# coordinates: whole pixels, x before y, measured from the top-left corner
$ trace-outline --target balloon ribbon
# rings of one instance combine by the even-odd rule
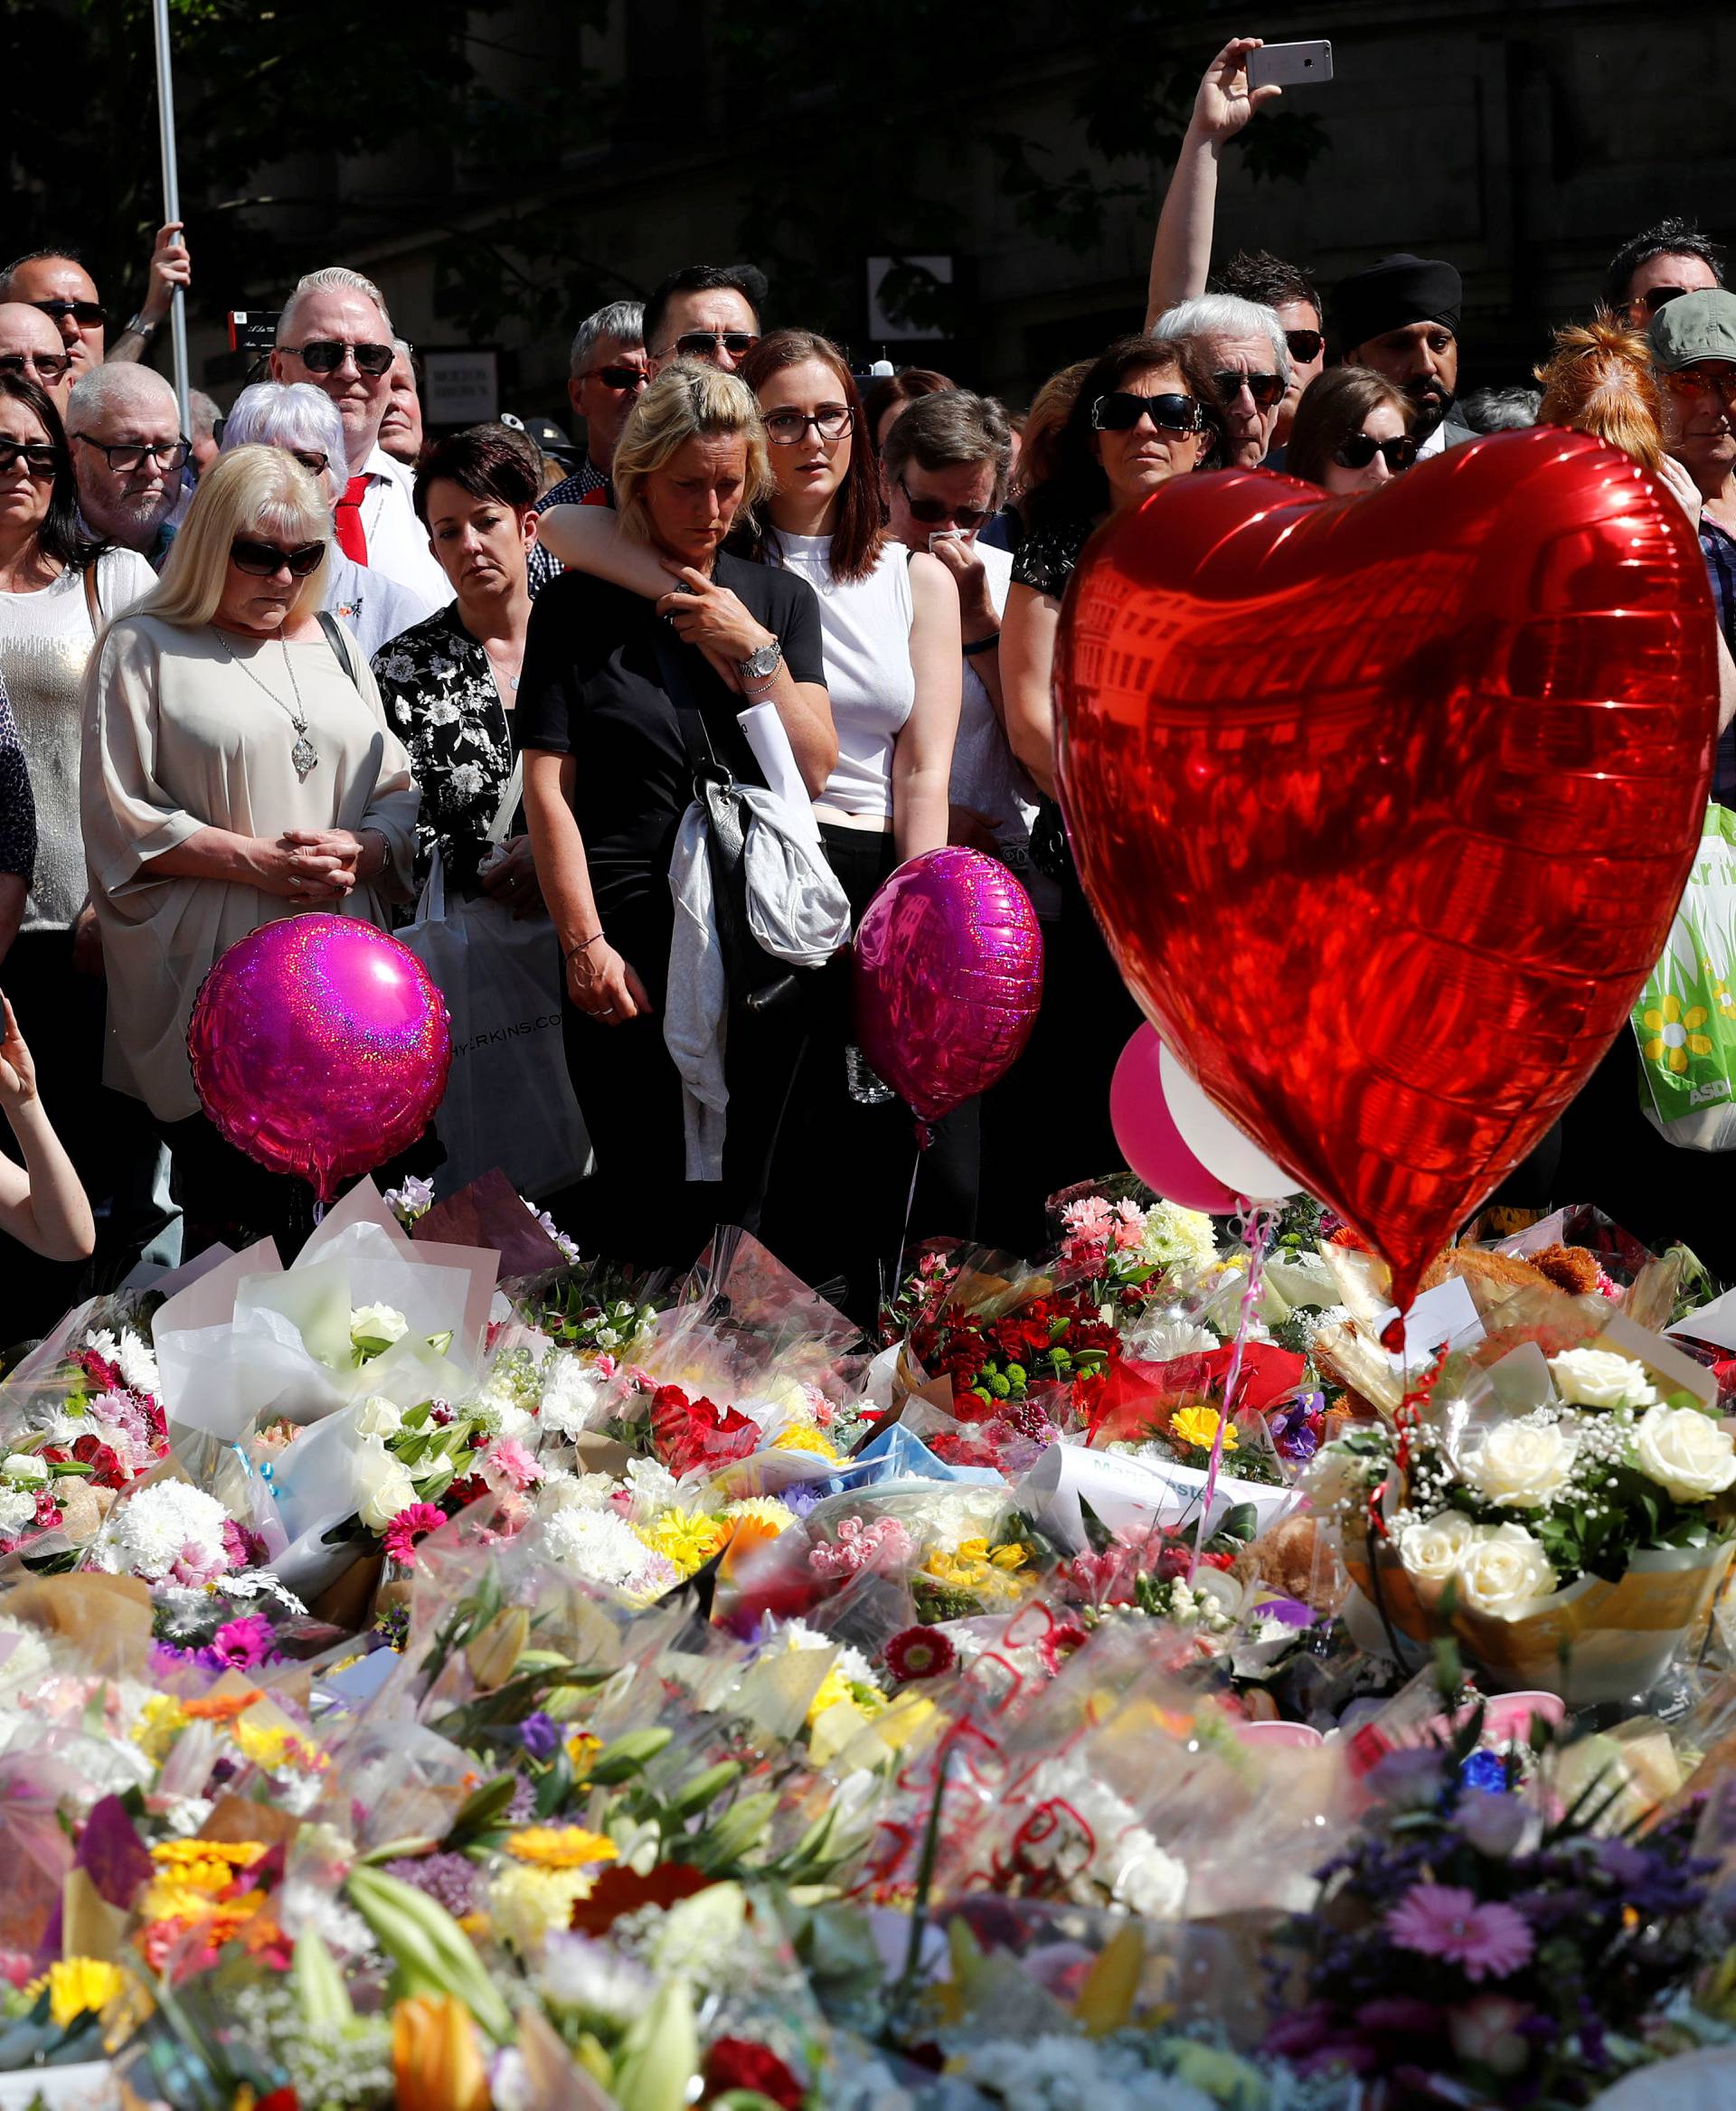
[[[1249,1255],[1248,1275],[1240,1305],[1238,1324],[1202,1496],[1201,1513],[1186,1580],[1191,1589],[1210,1531],[1212,1505],[1222,1465],[1225,1435],[1237,1395],[1244,1353],[1260,1296],[1264,1265],[1278,1223],[1278,1211],[1253,1202],[1242,1220],[1241,1237]]]

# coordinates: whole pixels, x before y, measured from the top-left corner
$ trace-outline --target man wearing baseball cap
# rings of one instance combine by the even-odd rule
[[[1656,309],[1648,332],[1655,365],[1662,382],[1664,439],[1669,454],[1687,471],[1702,498],[1698,533],[1724,642],[1736,655],[1736,295],[1719,287],[1682,293]],[[1712,796],[1722,803],[1736,802],[1736,723],[1720,733]]]
[[[1420,442],[1420,455],[1429,456],[1476,437],[1452,412],[1458,381],[1458,339],[1463,296],[1459,272],[1448,262],[1398,252],[1339,282],[1329,311],[1343,363],[1371,367],[1399,388],[1414,408],[1411,436]]]

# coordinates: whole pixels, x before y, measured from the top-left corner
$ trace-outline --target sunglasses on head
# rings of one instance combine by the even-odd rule
[[[1349,437],[1334,453],[1334,461],[1353,471],[1369,467],[1377,453],[1383,457],[1389,470],[1396,474],[1412,467],[1418,457],[1418,443],[1407,435],[1379,440],[1363,431]]]
[[[10,472],[22,461],[28,474],[38,480],[52,478],[56,472],[57,463],[56,450],[51,444],[21,442],[8,438],[0,438],[0,474]]]
[[[756,334],[739,331],[730,332],[692,331],[680,335],[675,344],[677,353],[703,358],[713,356],[716,348],[721,347],[733,358],[743,358],[760,340]]]
[[[396,356],[394,347],[389,344],[316,339],[299,346],[279,345],[276,349],[301,359],[310,373],[327,375],[340,370],[347,354],[353,355],[356,368],[363,375],[378,379],[389,372]]]
[[[1234,402],[1241,390],[1245,388],[1257,409],[1262,410],[1272,408],[1284,395],[1286,385],[1284,379],[1276,372],[1245,372],[1226,371],[1214,373],[1212,377],[1213,389],[1226,407]]]
[[[1296,329],[1285,331],[1286,343],[1291,356],[1298,364],[1307,365],[1318,357],[1324,346],[1324,334],[1316,330]]]
[[[904,477],[900,476],[898,482],[913,519],[923,526],[935,527],[953,524],[967,535],[973,534],[989,515],[990,509],[952,505],[944,501],[932,498],[920,498],[912,495]]]
[[[610,390],[618,392],[641,389],[648,383],[649,376],[644,369],[618,364],[610,364],[586,371],[581,379],[596,379]]]
[[[321,541],[288,551],[269,542],[250,538],[237,537],[231,543],[231,561],[241,572],[262,578],[273,578],[280,570],[287,569],[293,578],[303,579],[311,575],[325,556],[326,545]]]
[[[1664,374],[1665,383],[1674,392],[1684,395],[1716,393],[1726,407],[1736,405],[1736,365],[1712,370],[1696,366],[1690,366]]]
[[[29,304],[57,323],[70,315],[80,329],[105,326],[108,317],[106,307],[98,302],[56,298],[35,301]]]
[[[1199,404],[1190,396],[1172,391],[1150,396],[1127,391],[1111,391],[1097,399],[1091,408],[1090,422],[1095,430],[1130,431],[1137,427],[1142,417],[1147,417],[1156,428],[1185,435],[1199,431],[1203,422]]]
[[[0,372],[35,380],[46,386],[61,379],[69,372],[71,362],[68,354],[25,352],[0,354]]]

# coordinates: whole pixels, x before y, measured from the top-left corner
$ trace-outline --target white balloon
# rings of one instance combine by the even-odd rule
[[[1256,1202],[1279,1202],[1300,1192],[1296,1183],[1209,1098],[1165,1044],[1160,1050],[1160,1076],[1167,1106],[1176,1128],[1190,1151],[1212,1175],[1241,1196]]]

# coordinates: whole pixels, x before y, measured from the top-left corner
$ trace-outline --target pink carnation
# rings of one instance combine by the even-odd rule
[[[229,1571],[228,1555],[221,1549],[213,1549],[193,1541],[184,1543],[168,1571],[170,1578],[184,1588],[202,1588],[213,1583]]]
[[[869,1526],[859,1517],[851,1517],[839,1523],[837,1544],[815,1546],[809,1553],[809,1566],[816,1575],[827,1578],[847,1578],[871,1568],[882,1572],[898,1568],[910,1560],[915,1546],[904,1526],[892,1517],[882,1517]]]
[[[1458,1965],[1473,1983],[1489,1977],[1505,1978],[1525,1964],[1534,1952],[1534,1937],[1530,1926],[1515,1908],[1497,1902],[1479,1903],[1468,1889],[1417,1883],[1385,1919],[1389,1934],[1395,1946]]]
[[[416,1548],[420,1541],[448,1522],[444,1513],[433,1504],[419,1503],[408,1506],[394,1515],[383,1533],[385,1551],[392,1560],[406,1565],[414,1565]]]

